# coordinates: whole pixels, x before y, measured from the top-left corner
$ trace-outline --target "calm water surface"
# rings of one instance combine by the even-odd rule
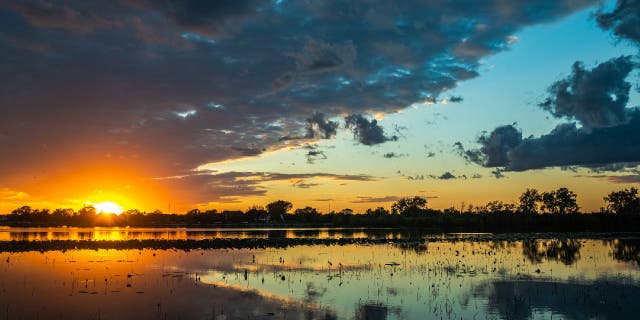
[[[412,245],[395,245],[299,246],[285,249],[193,250],[187,252],[174,250],[79,250],[8,253],[0,252],[0,319],[493,319],[633,319],[640,313],[640,240],[628,236],[618,239],[558,239],[541,237],[537,239],[508,241],[438,240]],[[113,239],[101,230],[68,230],[65,238],[56,230],[2,230],[3,239],[84,239]],[[250,236],[255,230],[174,230],[175,235],[187,239],[225,235],[229,232]],[[158,231],[135,231],[107,230],[108,234],[117,233],[116,239],[130,239],[139,233],[145,237]],[[320,237],[335,237],[341,232],[323,229],[314,231]],[[373,236],[402,237],[390,230],[385,234],[378,231]],[[277,230],[288,236],[301,230]],[[26,238],[16,234],[27,232]]]
[[[31,241],[52,240],[189,240],[197,240],[221,238],[316,238],[320,239],[341,238],[376,238],[385,239],[408,238],[423,236],[423,232],[402,231],[393,229],[333,228],[130,228],[108,227],[83,228],[73,227],[61,227],[41,228],[35,227],[21,228],[0,226],[0,241],[23,240]]]

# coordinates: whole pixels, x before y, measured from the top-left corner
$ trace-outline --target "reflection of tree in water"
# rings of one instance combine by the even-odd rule
[[[360,305],[356,313],[356,320],[386,320],[388,315],[389,309],[386,305],[380,304],[375,304],[364,304]]]
[[[394,245],[404,253],[406,253],[406,251],[410,251],[414,252],[418,254],[423,254],[427,253],[428,249],[428,247],[426,243],[399,243]]]
[[[320,230],[316,229],[300,229],[298,230],[293,230],[293,234],[297,237],[308,238],[318,238],[320,235]]]
[[[515,247],[516,243],[515,241],[510,241],[505,240],[501,241],[489,241],[487,242],[488,246],[491,250],[501,250]]]
[[[322,297],[326,293],[327,289],[323,287],[324,288],[318,289],[316,286],[313,282],[307,282],[306,287],[305,293],[305,297],[304,301],[308,303],[318,302],[317,301],[318,299]]]
[[[628,279],[600,279],[595,281],[583,283],[577,282],[560,283],[554,282],[525,280],[515,281],[502,280],[484,283],[474,289],[474,295],[488,299],[487,309],[489,313],[498,313],[503,319],[531,319],[534,312],[551,312],[562,315],[567,319],[634,319],[640,312],[640,306],[637,302],[637,298],[640,293],[640,285]]]
[[[523,241],[523,255],[532,263],[541,263],[544,259],[552,261],[559,261],[567,265],[571,265],[578,261],[580,257],[580,253],[581,243],[577,240],[560,240],[554,239],[552,240],[527,240]]]
[[[629,262],[635,262],[640,267],[640,239],[615,239],[617,240],[607,241],[612,248],[612,254],[613,258],[620,261]]]

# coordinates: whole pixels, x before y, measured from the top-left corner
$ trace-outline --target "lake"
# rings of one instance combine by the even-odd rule
[[[115,241],[144,239],[174,241],[222,238],[366,238],[389,239],[379,243],[351,243],[344,245],[298,245],[285,248],[164,250],[152,249],[82,249],[0,252],[0,319],[523,319],[618,319],[635,318],[640,312],[640,237],[634,234],[574,235],[569,237],[554,235],[424,234],[417,231],[345,229],[166,229],[111,228],[0,228],[0,241],[39,241],[44,244],[50,241],[74,240],[85,241]],[[404,242],[398,239],[423,239]]]

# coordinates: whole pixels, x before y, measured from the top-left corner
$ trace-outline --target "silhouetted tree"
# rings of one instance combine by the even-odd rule
[[[309,206],[306,207],[297,209],[294,212],[294,214],[298,220],[311,222],[316,220],[320,217],[320,213],[316,209]]]
[[[339,214],[346,215],[352,215],[354,212],[354,210],[349,208],[346,208],[342,209],[339,213]]]
[[[11,213],[12,215],[23,216],[27,216],[31,214],[33,210],[32,209],[30,206],[23,206],[16,209],[14,209]]]
[[[268,214],[267,210],[263,209],[265,208],[261,206],[252,206],[250,209],[245,212],[246,220],[251,221],[257,221],[268,222],[272,219],[271,218]]]
[[[97,213],[95,207],[91,206],[86,206],[78,210],[78,215],[85,216],[94,215]]]
[[[421,213],[426,209],[427,205],[427,199],[417,196],[411,198],[407,197],[399,199],[393,204],[391,208],[393,214],[399,214],[412,216],[413,215],[417,215]]]
[[[284,217],[287,212],[292,209],[292,203],[287,201],[282,200],[279,200],[272,202],[267,205],[267,210],[272,219],[279,219],[284,222]]]
[[[52,214],[56,219],[66,219],[73,216],[75,213],[73,209],[69,208],[57,208],[59,209],[55,209]]]
[[[502,201],[491,201],[485,206],[485,210],[490,213],[512,213],[515,207],[515,205],[507,203],[503,203]]]
[[[385,216],[390,214],[390,212],[386,209],[382,207],[377,207],[376,209],[372,209],[370,208],[366,210],[366,214],[376,216]]]
[[[200,210],[196,208],[194,209],[192,209],[185,214],[188,216],[196,216],[200,214],[201,214],[201,210]]]
[[[568,189],[563,187],[551,192],[546,192],[542,194],[542,201],[545,211],[555,214],[564,214],[577,213],[579,209],[576,199],[577,195],[573,192]]]
[[[537,213],[538,208],[538,204],[542,199],[541,195],[537,189],[529,188],[519,197],[520,206],[519,204],[518,210],[523,213],[528,214]]]
[[[611,192],[608,196],[604,197],[604,201],[607,202],[607,208],[608,210],[617,214],[636,214],[640,213],[640,197],[638,197],[638,190],[634,187],[618,191]]]

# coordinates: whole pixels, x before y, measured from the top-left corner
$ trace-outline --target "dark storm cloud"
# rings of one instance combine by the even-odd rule
[[[389,141],[397,141],[398,137],[394,135],[392,136],[386,136],[382,127],[378,125],[376,119],[369,120],[360,114],[351,114],[345,118],[345,126],[353,131],[354,137],[357,141],[365,145],[370,146],[383,143]]]
[[[548,134],[535,138],[526,139],[509,153],[509,162],[506,169],[517,171],[554,166],[567,166],[571,165],[590,166],[602,165],[611,163],[640,161],[640,137],[637,133],[640,128],[640,109],[633,109],[629,114],[628,122],[619,126],[589,129],[584,127],[578,128],[574,123],[560,124]]]
[[[318,132],[321,138],[325,139],[329,139],[336,135],[339,124],[336,122],[325,119],[325,115],[322,113],[314,113],[311,117],[307,119],[307,129],[306,138],[315,138]]]
[[[616,172],[627,172],[640,173],[640,169],[638,167],[640,166],[640,162],[620,162],[618,163],[613,163],[602,165],[586,166],[590,171],[595,173]]]
[[[633,41],[637,44],[640,44],[640,0],[618,0],[613,11],[609,12],[605,12],[601,10],[596,14],[596,19],[599,25],[603,28],[612,31],[616,36]]]
[[[637,134],[640,129],[640,107],[628,107],[631,84],[625,80],[638,65],[631,56],[621,56],[602,63],[590,70],[585,69],[580,62],[574,63],[572,75],[553,84],[549,91],[551,96],[540,105],[555,116],[577,121],[557,125],[551,132],[535,137],[522,138],[522,133],[512,125],[498,127],[489,134],[482,135],[477,142],[482,146],[478,149],[465,149],[459,141],[454,146],[458,153],[468,161],[488,167],[498,167],[492,173],[498,178],[502,178],[505,171],[521,171],[551,167],[559,167],[565,170],[575,170],[579,167],[585,167],[597,171],[623,170],[640,160],[640,139]]]
[[[36,180],[92,163],[107,162],[115,166],[130,167],[149,177],[182,175],[201,164],[254,155],[293,143],[279,139],[290,132],[306,133],[308,115],[325,114],[325,119],[341,115],[396,111],[455,87],[457,83],[477,76],[480,59],[507,49],[510,36],[525,26],[554,20],[593,4],[595,0],[496,1],[467,2],[381,1],[156,1],[134,0],[108,1],[39,1],[0,2],[0,153],[12,155],[0,158],[0,173],[7,188],[19,185],[27,178]],[[371,145],[388,140],[375,121],[355,123],[359,139]],[[314,121],[314,138],[333,136],[331,121],[327,128]]]
[[[625,122],[627,118],[626,106],[628,102],[631,84],[625,80],[629,74],[637,65],[630,56],[622,56],[600,64],[591,70],[586,70],[581,62],[574,63],[572,73],[569,77],[556,82],[549,89],[550,97],[539,105],[557,117],[563,117],[580,122],[583,126],[592,127],[614,126]]]
[[[548,167],[579,166],[594,168],[605,166],[614,163],[640,162],[640,137],[637,133],[640,129],[640,109],[633,108],[628,111],[628,119],[627,123],[612,127],[592,128],[579,127],[574,123],[560,124],[549,133],[538,137],[530,137],[523,139],[517,144],[501,144],[499,149],[502,161],[488,162],[490,161],[480,162],[487,167],[503,167],[507,171],[521,171]],[[491,158],[491,152],[481,148],[482,157]],[[500,126],[500,131],[520,132],[515,128],[508,125],[509,131]]]
[[[465,150],[463,146],[460,142],[456,142],[454,145],[460,155],[461,155],[468,161],[488,167],[506,166],[509,162],[508,156],[508,152],[518,145],[522,142],[522,135],[521,131],[512,125],[506,125],[498,127],[488,134],[484,134],[477,138],[477,143],[481,145],[480,149]]]

